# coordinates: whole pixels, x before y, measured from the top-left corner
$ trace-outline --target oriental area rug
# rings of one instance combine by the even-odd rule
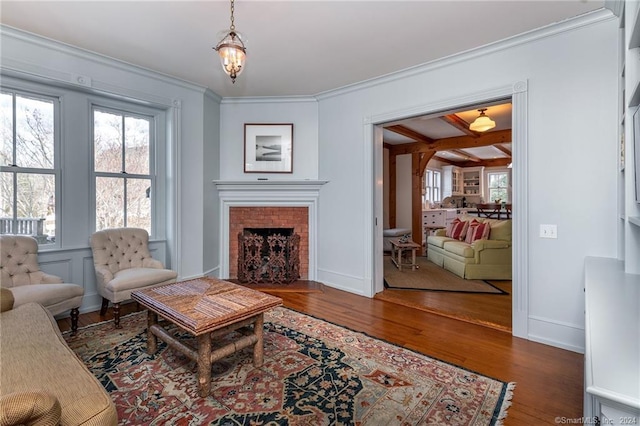
[[[146,312],[138,312],[122,318],[122,329],[114,329],[112,321],[79,329],[76,336],[64,333],[65,340],[109,392],[116,406],[120,425],[418,425],[427,424],[450,425],[498,425],[505,419],[515,384],[498,381],[322,320],[280,307],[265,314],[265,342],[264,365],[258,369],[252,366],[252,348],[245,349],[214,364],[212,368],[212,389],[209,397],[201,398],[197,394],[196,364],[160,342],[158,352],[152,356],[146,354]],[[188,339],[188,334],[176,329],[181,338]]]

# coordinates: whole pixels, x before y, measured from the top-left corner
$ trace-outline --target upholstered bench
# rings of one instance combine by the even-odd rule
[[[2,288],[0,295],[2,310],[0,317],[0,357],[1,361],[0,376],[0,424],[5,425],[29,424],[101,426],[117,424],[117,412],[109,394],[65,342],[53,317],[42,305],[35,303],[28,303],[12,309],[13,303],[11,292]]]
[[[391,228],[383,230],[383,250],[391,252],[392,248],[390,240],[396,238],[396,239],[408,234],[411,235],[411,230],[407,228]]]

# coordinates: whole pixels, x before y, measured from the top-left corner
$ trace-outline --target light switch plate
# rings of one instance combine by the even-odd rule
[[[540,227],[540,237],[543,238],[548,238],[557,239],[557,225],[553,224],[541,224]]]

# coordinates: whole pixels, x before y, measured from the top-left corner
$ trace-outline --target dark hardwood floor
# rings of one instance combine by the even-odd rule
[[[512,405],[509,409],[505,425],[557,424],[555,418],[579,419],[582,415],[583,395],[583,355],[514,337],[502,331],[454,319],[395,303],[356,295],[324,286],[323,292],[280,292],[274,293],[283,299],[285,306],[365,333],[500,380],[516,383]],[[111,308],[104,318],[97,312],[81,314],[79,324],[83,326],[112,318]],[[123,314],[137,310],[135,302],[122,306]],[[68,319],[62,319],[58,322],[62,331],[70,329]]]

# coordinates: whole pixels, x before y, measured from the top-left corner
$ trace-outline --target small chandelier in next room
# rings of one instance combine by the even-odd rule
[[[234,84],[237,76],[241,74],[244,68],[246,57],[246,48],[241,34],[235,30],[234,19],[234,0],[231,0],[231,24],[229,30],[221,31],[222,38],[214,49],[218,52],[221,60],[222,66],[226,74],[229,75]]]
[[[481,113],[476,119],[469,127],[470,130],[478,132],[483,132],[491,129],[496,126],[495,122],[485,115],[486,108],[477,110]]]

